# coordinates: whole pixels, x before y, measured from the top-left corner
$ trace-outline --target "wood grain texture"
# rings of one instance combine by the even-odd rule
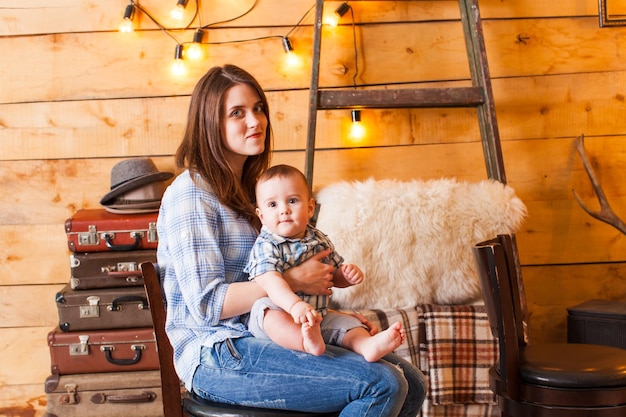
[[[42,391],[45,378],[51,373],[50,364],[50,353],[47,344],[47,334],[53,327],[39,327],[0,328],[0,355],[5,358],[10,358],[10,360],[3,361],[3,365],[0,369],[0,386],[4,387],[26,385],[39,383]]]
[[[5,0],[2,4],[4,17],[0,21],[0,35],[24,35],[56,33],[103,31],[116,30],[122,17],[124,9],[128,3],[126,0],[110,0],[106,2],[91,0],[84,1],[74,0]],[[368,22],[384,22],[404,21],[408,15],[413,20],[438,20],[458,18],[458,8],[453,1],[361,1],[357,0],[351,2],[359,21]],[[480,0],[480,6],[483,19],[570,16],[598,16],[597,2],[593,0],[583,0],[575,2],[533,2],[510,0]],[[226,22],[220,25],[228,27],[236,25],[253,26],[259,22],[271,19],[276,26],[290,26],[295,24],[314,3],[309,0],[291,0],[280,4],[281,13],[277,13],[274,1],[260,0],[252,12],[233,22]],[[247,0],[234,3],[230,0],[213,0],[203,4],[201,16],[203,24],[224,21],[241,14],[252,5],[253,0]],[[168,27],[180,28],[181,24],[169,19],[168,14],[172,7],[171,0],[151,0],[146,6],[151,14],[159,16],[162,23]],[[139,28],[146,30],[153,30],[158,27],[147,18],[139,16]],[[342,1],[327,1],[325,7],[327,11],[332,12],[340,5]],[[313,18],[309,18],[302,23],[310,24]],[[194,11],[190,6],[188,13]]]
[[[9,385],[4,385],[0,391],[0,416],[7,417],[41,417],[45,415],[46,409],[46,398],[41,383],[35,384]]]
[[[187,63],[188,73],[183,77],[174,77],[170,71],[176,42],[157,30],[130,34],[111,32],[67,33],[20,37],[0,37],[0,53],[8,57],[1,69],[2,78],[11,88],[4,91],[0,99],[4,103],[111,98],[157,97],[187,95],[206,69],[207,63]],[[468,79],[469,73],[460,23],[452,21],[361,25],[356,28],[359,72],[356,73],[351,25],[324,30],[320,77],[321,86],[343,86],[405,83]],[[612,71],[623,71],[626,65],[620,58],[626,28],[599,29],[595,17],[577,18],[564,17],[553,19],[496,20],[485,22],[484,29],[490,69],[492,78]],[[299,28],[296,34],[290,35],[296,52],[301,50],[302,66],[295,68],[285,67],[281,38],[286,32],[285,28],[268,26],[222,30],[211,35],[211,42],[217,44],[207,46],[209,65],[236,64],[252,70],[266,90],[301,89],[310,86],[310,58],[306,52],[311,50],[312,27]],[[263,37],[268,39],[247,42],[221,43]],[[24,66],[29,67],[33,77],[23,77]],[[187,39],[193,37],[193,29],[184,34]]]
[[[111,167],[124,158],[150,155],[160,169],[175,171],[173,156],[183,134],[190,93],[197,79],[212,65],[232,62],[250,70],[267,90],[275,139],[273,163],[288,163],[303,169],[307,126],[312,14],[288,35],[303,60],[300,68],[286,69],[281,39],[314,3],[310,0],[259,0],[254,10],[239,19],[211,27],[207,34],[209,59],[190,65],[186,78],[172,78],[170,67],[176,43],[191,41],[197,21],[186,30],[180,23],[170,38],[139,13],[136,33],[124,37],[116,29],[128,0],[3,0],[0,21],[0,185],[0,307],[5,313],[0,321],[0,356],[5,359],[0,374],[0,415],[43,416],[43,383],[50,369],[46,335],[55,324],[53,294],[69,280],[69,258],[63,224],[78,208],[99,208],[99,199],[109,188]],[[622,59],[626,27],[598,28],[597,1],[543,2],[528,0],[479,0],[508,181],[527,205],[530,215],[517,235],[535,339],[542,341],[565,341],[565,308],[590,298],[625,299],[626,236],[587,215],[572,198],[574,188],[592,209],[597,203],[573,144],[575,136],[585,133],[588,153],[615,212],[626,218],[626,132],[624,128],[626,62]],[[455,1],[354,1],[350,2],[355,13],[359,71],[356,75],[351,23],[345,18],[337,29],[324,29],[321,70],[322,85],[380,89],[469,86],[466,56]],[[349,110],[321,111],[318,116],[314,189],[341,180],[386,179],[411,180],[453,176],[460,180],[477,181],[486,177],[474,110],[440,109],[363,110],[362,119],[369,133],[364,142],[347,141]],[[253,1],[210,0],[202,12],[203,25],[245,13]],[[155,15],[164,17],[173,5],[171,0],[144,2]],[[270,39],[233,43],[220,43],[266,36]],[[328,1],[325,9],[330,12],[342,2]]]
[[[524,280],[530,317],[529,321],[533,339],[539,343],[560,342],[567,342],[567,308],[574,306],[591,299],[624,300],[626,296],[626,264],[621,262],[607,264],[565,265],[547,267],[541,266],[527,266],[522,268],[522,273]]]
[[[62,289],[64,285],[21,285],[17,286],[0,286],[0,298],[4,300],[3,305],[4,310],[2,323],[0,323],[0,327],[4,328],[17,327],[38,327],[42,326],[53,327],[59,324],[57,309],[55,299],[56,293]]]

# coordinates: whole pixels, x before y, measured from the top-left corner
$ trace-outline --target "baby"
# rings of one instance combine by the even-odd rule
[[[250,313],[249,328],[254,336],[268,338],[286,348],[303,351],[315,355],[324,354],[326,343],[344,347],[362,355],[368,362],[374,362],[396,349],[405,340],[405,331],[399,321],[380,333],[371,332],[357,317],[327,309],[328,296],[314,296],[293,292],[281,274],[289,268],[297,265],[324,250],[331,249],[331,254],[323,261],[334,266],[333,283],[335,287],[345,287],[357,284],[363,281],[363,272],[355,265],[343,263],[343,258],[334,251],[334,247],[328,237],[308,223],[314,213],[315,203],[304,175],[296,168],[285,165],[277,165],[264,172],[260,177],[256,186],[257,213],[263,226],[251,253],[249,262],[244,271],[267,292],[268,297],[257,300]]]

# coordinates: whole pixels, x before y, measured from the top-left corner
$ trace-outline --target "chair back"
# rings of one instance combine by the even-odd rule
[[[621,417],[626,415],[626,352],[620,349],[601,345],[557,343],[533,344],[528,341],[528,333],[525,329],[527,315],[525,298],[519,262],[516,256],[514,235],[501,235],[496,238],[476,244],[473,249],[479,273],[479,280],[492,331],[498,340],[500,356],[498,362],[490,371],[490,387],[496,393],[503,416],[572,417]]]
[[[515,315],[518,340],[519,346],[524,346],[528,344],[530,339],[530,330],[528,324],[528,312],[524,285],[521,272],[521,267],[520,263],[514,235],[499,235],[497,238],[502,246],[507,263],[510,281],[511,294],[513,301],[513,306]]]
[[[160,365],[161,383],[164,417],[183,417],[181,386],[180,380],[175,370],[173,360],[173,349],[165,332],[165,323],[166,311],[161,289],[160,280],[155,265],[150,262],[143,262],[140,266],[143,276],[146,293],[152,317]]]
[[[480,286],[493,335],[498,339],[499,351],[499,357],[497,369],[501,382],[500,390],[506,395],[515,400],[520,398],[519,372],[520,358],[520,349],[525,345],[523,312],[518,278],[519,274],[515,266],[515,260],[511,253],[506,253],[512,249],[510,236],[501,235],[496,238],[477,244],[473,249],[477,263]]]

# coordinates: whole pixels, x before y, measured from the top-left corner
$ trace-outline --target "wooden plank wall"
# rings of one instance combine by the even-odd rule
[[[206,69],[215,64],[234,63],[252,71],[269,93],[276,144],[275,162],[289,162],[303,168],[312,34],[312,13],[290,31],[313,4],[313,0],[261,0],[242,18],[208,28],[208,59],[190,66],[186,76],[174,78],[169,71],[177,42],[190,42],[198,22],[167,34],[139,12],[136,32],[122,35],[116,30],[128,0],[0,0],[0,209],[0,388],[0,416],[41,416],[45,405],[43,382],[50,370],[46,334],[57,324],[54,295],[69,279],[69,257],[62,225],[77,208],[95,208],[109,186],[110,167],[124,158],[150,155],[161,169],[174,170],[172,157],[183,131],[190,90]],[[626,216],[626,126],[624,122],[626,73],[626,28],[598,28],[597,1],[539,2],[532,0],[480,0],[508,181],[527,205],[530,215],[518,239],[535,337],[542,341],[565,340],[565,308],[591,298],[625,299],[626,237],[583,212],[571,196],[574,188],[592,208],[598,206],[573,145],[574,138],[584,132],[587,138],[587,150],[616,212]],[[486,178],[474,111],[437,109],[429,110],[363,111],[362,118],[369,131],[366,141],[358,145],[345,140],[349,111],[322,112],[318,118],[318,147],[314,180],[316,188],[340,179],[393,178],[404,180],[451,176],[470,181]],[[455,1],[351,1],[357,23],[358,72],[355,83],[380,88],[393,87],[466,84],[469,73]],[[352,30],[348,13],[339,27],[325,30],[320,82],[325,86],[353,86],[355,71]],[[233,18],[249,9],[255,1],[200,0],[202,25]],[[168,27],[176,26],[166,17],[175,0],[143,0],[139,3]],[[303,63],[300,68],[286,69],[280,37],[288,34]],[[340,3],[328,1],[326,11],[333,11]],[[274,36],[266,39],[243,42],[233,41]]]

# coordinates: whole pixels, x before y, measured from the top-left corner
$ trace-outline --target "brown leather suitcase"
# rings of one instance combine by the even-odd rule
[[[47,337],[51,360],[51,373],[63,375],[89,373],[138,371],[159,369],[159,363],[153,327],[145,328],[102,330],[90,330],[71,332],[62,332],[58,327],[50,332]]]
[[[151,327],[153,324],[144,287],[127,287],[86,290],[72,290],[69,284],[57,293],[55,298],[59,319],[59,329],[65,332],[87,330],[134,328]]]
[[[156,249],[127,251],[74,253],[70,255],[70,262],[71,272],[70,285],[72,289],[90,289],[135,286],[143,286],[143,278],[138,266],[145,261],[156,263]]]
[[[45,390],[47,403],[45,417],[126,417],[133,416],[152,417],[163,416],[163,408],[160,375],[159,371],[135,371],[131,372],[62,375],[54,374],[49,376],[45,382]]]
[[[158,242],[156,223],[158,212],[131,214],[119,214],[111,213],[104,209],[80,209],[64,223],[67,237],[69,250],[75,253],[82,252],[125,251],[149,249],[156,249]]]

